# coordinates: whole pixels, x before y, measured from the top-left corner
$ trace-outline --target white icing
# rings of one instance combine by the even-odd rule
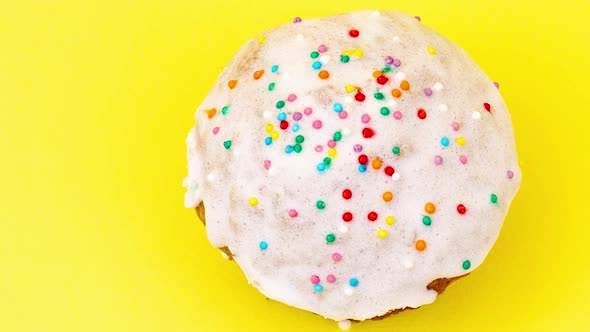
[[[521,181],[510,116],[497,89],[465,52],[410,16],[387,10],[374,17],[371,10],[281,26],[264,34],[267,40],[261,45],[254,39],[245,44],[225,70],[196,113],[196,124],[187,137],[188,175],[183,184],[186,188],[185,205],[193,208],[203,201],[206,209],[207,235],[213,246],[228,248],[250,282],[268,297],[336,320],[373,318],[398,308],[422,306],[435,300],[437,293],[425,287],[434,279],[465,274],[481,264],[499,234],[505,215]],[[329,48],[324,55],[337,60],[327,62],[322,68],[330,72],[330,79],[320,80],[309,55],[322,44]],[[394,67],[387,85],[379,85],[371,74],[383,67],[387,54],[402,62],[399,68]],[[320,174],[316,167],[326,157],[329,150],[327,143],[338,129],[345,134],[336,146],[337,154],[326,171]],[[362,153],[373,159],[378,155],[384,166],[374,171],[370,161],[365,173],[360,172],[355,144],[362,144]],[[344,88],[348,84],[361,87],[367,98],[362,102],[354,101]],[[422,223],[425,203],[431,201],[437,206],[430,227]],[[300,134],[305,137],[301,153],[286,154],[285,149]],[[365,52],[363,57],[352,55],[349,64],[338,61],[344,50],[357,48]],[[389,92],[406,79],[412,87],[395,100]],[[422,91],[433,82],[439,82],[445,93],[426,97]],[[280,137],[267,146],[264,142],[269,135],[264,129],[270,122]],[[231,111],[224,115],[218,112],[210,119],[205,111],[214,107],[220,110],[225,105],[231,105]],[[281,131],[277,117],[281,111],[287,114],[290,128]],[[342,103],[348,116],[343,120],[332,108],[335,102]],[[315,292],[310,275],[319,275],[323,291]],[[418,238],[427,241],[426,250],[419,252],[414,248]],[[375,136],[366,140],[361,134],[364,127],[373,128]],[[393,106],[389,115],[383,117],[378,110],[384,105]],[[387,203],[381,198],[384,191],[393,192],[394,199]],[[371,210],[379,213],[377,220],[369,223],[366,216]],[[382,168],[388,165],[395,167],[394,176],[388,177]],[[347,187],[354,193],[350,200],[342,199],[342,192]],[[458,203],[466,204],[467,214],[459,215],[456,209]],[[377,90],[383,92],[387,100],[379,101],[372,97]],[[418,119],[416,112],[421,107],[428,113],[425,120]],[[348,210],[354,219],[346,224],[341,215]],[[361,33],[355,40],[347,35],[352,27]],[[474,112],[481,112],[479,122],[467,121]],[[375,235],[380,228],[387,230],[387,236],[382,240]],[[326,202],[325,210],[317,210],[315,203],[320,199]],[[253,72],[265,69],[261,79],[253,80]],[[452,142],[446,148],[439,143],[444,135]],[[432,162],[437,154],[446,161],[440,166]],[[337,237],[333,243],[327,244],[326,237],[331,232]],[[396,217],[393,225],[385,224],[387,214]],[[228,80],[239,80],[235,89],[228,89]],[[492,105],[492,114],[482,109],[484,101]],[[314,120],[322,120],[322,129],[312,129]],[[496,205],[489,202],[492,191],[499,197]],[[459,135],[468,142],[463,146],[454,143]],[[366,125],[360,119],[365,112],[372,118]],[[471,269],[464,270],[461,263],[470,259]],[[352,277],[360,281],[357,287],[348,286]],[[399,155],[392,154],[394,144],[402,148]],[[301,120],[293,121],[294,112],[303,113]],[[247,201],[255,196],[259,203],[253,207]],[[269,243],[266,251],[258,248],[261,241]],[[328,273],[336,277],[334,284],[326,281]],[[457,161],[464,154],[470,162],[463,164]],[[286,104],[280,111],[275,105],[282,99]],[[335,252],[342,254],[341,262],[332,259]],[[296,94],[297,100],[287,102],[288,94]],[[229,151],[222,143],[228,140],[233,141]],[[288,216],[291,209],[297,209],[297,218]],[[437,49],[434,56],[427,52],[428,46]],[[310,115],[303,114],[307,106],[314,109]],[[507,169],[514,172],[513,179],[507,179]],[[273,162],[268,170],[264,166],[265,159]],[[455,121],[461,125],[457,132],[451,125]],[[279,65],[278,73],[270,72],[273,65]],[[392,116],[397,110],[403,115],[400,119]],[[301,127],[297,133],[292,130],[296,122]],[[267,89],[273,81],[276,85],[272,92]],[[214,127],[220,128],[216,136],[211,133]]]
[[[350,329],[351,327],[351,321],[349,320],[343,320],[338,322],[338,326],[341,330],[346,331]]]

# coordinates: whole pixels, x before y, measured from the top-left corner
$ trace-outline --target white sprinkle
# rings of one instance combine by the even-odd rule
[[[348,128],[343,128],[342,133],[344,136],[348,136],[351,132],[352,131]]]
[[[406,259],[405,261],[404,259],[403,266],[407,269],[411,269],[414,265],[413,261],[412,261],[408,259]]]
[[[266,119],[270,119],[272,116],[272,112],[268,111],[266,111],[263,113],[263,117]]]
[[[351,325],[351,321],[349,320],[338,321],[338,327],[342,330],[346,331],[350,329]]]
[[[300,33],[298,33],[296,37],[298,41],[299,40],[303,40],[304,38],[304,36]]]
[[[345,295],[349,296],[353,295],[354,291],[352,287],[348,287],[344,288],[344,291]]]
[[[392,176],[392,180],[395,181],[397,181],[401,178],[400,177],[399,173],[394,173]]]
[[[217,178],[217,174],[213,172],[211,173],[207,176],[207,180],[211,182],[216,180]]]
[[[405,73],[401,72],[399,72],[395,75],[395,79],[399,81],[404,80],[406,77]]]
[[[353,102],[353,98],[349,96],[348,96],[346,97],[345,98],[345,103],[350,104]]]
[[[387,106],[396,107],[397,105],[397,101],[396,101],[393,99],[389,99],[387,103],[389,105]]]
[[[234,147],[233,152],[235,156],[239,156],[241,151],[240,150],[239,148],[235,148]]]
[[[443,89],[443,85],[439,82],[438,82],[433,85],[433,89],[436,91],[441,91]]]
[[[222,258],[227,259],[225,260],[229,260],[229,257],[225,252],[221,251],[221,254]]]
[[[340,225],[339,227],[339,231],[342,233],[347,233],[348,231],[348,227],[345,225]]]
[[[393,41],[398,42],[400,41],[400,37],[398,36],[394,36],[393,39]]]
[[[380,12],[378,10],[374,10],[376,11],[373,11],[373,16],[380,16]]]
[[[448,110],[448,106],[445,104],[440,104],[438,108],[440,112],[447,112]]]
[[[320,62],[323,64],[327,64],[330,60],[330,56],[328,55],[324,55],[320,57]]]
[[[290,80],[289,79],[290,77],[288,72],[286,72],[282,74],[281,77],[284,81]]]
[[[479,120],[481,117],[481,113],[477,111],[473,112],[472,116],[474,120]]]

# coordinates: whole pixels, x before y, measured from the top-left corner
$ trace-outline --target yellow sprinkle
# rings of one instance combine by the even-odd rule
[[[278,132],[275,130],[273,130],[270,134],[271,139],[273,140],[277,140],[279,137],[279,132]]]
[[[355,49],[352,54],[358,57],[362,57],[364,56],[364,52],[360,49]]]
[[[330,148],[328,151],[328,156],[329,156],[333,158],[336,156],[337,152],[338,151],[334,148]]]
[[[466,142],[464,138],[462,137],[458,137],[456,140],[456,141],[459,145],[464,146]]]
[[[257,41],[259,42],[257,43],[261,45],[265,42],[266,38],[265,36],[264,36],[260,36]]]
[[[272,132],[274,128],[273,124],[269,123],[268,123],[265,128],[265,129],[267,133],[271,133]]]
[[[354,86],[350,84],[347,84],[345,87],[345,89],[347,93],[351,93],[355,91],[356,90]]]
[[[258,202],[257,198],[256,197],[252,197],[248,199],[248,203],[253,207],[257,206]]]
[[[436,54],[436,52],[435,48],[434,48],[430,46],[427,49],[428,53],[432,55]]]
[[[383,239],[387,237],[388,233],[385,229],[379,229],[377,232],[377,237],[380,237],[378,238]]]
[[[385,222],[389,225],[393,225],[395,222],[395,218],[392,216],[387,216],[385,220]]]
[[[353,54],[353,50],[344,50],[343,53],[345,55],[349,55],[349,56]]]

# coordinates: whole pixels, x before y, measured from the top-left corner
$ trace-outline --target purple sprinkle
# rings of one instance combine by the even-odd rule
[[[395,59],[393,62],[393,64],[395,67],[399,67],[401,65],[401,61],[399,59]]]
[[[499,89],[499,83],[497,82],[493,82],[494,86],[498,89]]]
[[[394,61],[393,57],[389,56],[386,56],[385,59],[385,63],[389,65],[393,64],[394,62]]]
[[[429,88],[427,88],[424,90],[424,94],[429,97],[430,96],[432,95],[432,90]]]
[[[421,19],[420,16],[415,16],[415,19],[419,21],[420,23]]]
[[[295,17],[293,21],[293,23],[298,23],[302,21],[303,20],[299,17]]]
[[[358,153],[360,153],[362,150],[362,145],[358,144],[355,144],[354,147],[354,151]]]
[[[293,118],[295,121],[299,121],[302,117],[302,113],[298,112],[296,112],[293,114]]]
[[[507,177],[510,179],[512,179],[514,175],[514,173],[510,170],[508,170],[507,173]]]

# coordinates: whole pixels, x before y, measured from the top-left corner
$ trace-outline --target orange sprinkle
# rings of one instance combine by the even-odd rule
[[[400,88],[406,91],[408,91],[410,89],[410,85],[408,81],[404,80],[400,82]]]
[[[435,213],[436,209],[436,207],[433,203],[429,202],[425,205],[425,210],[428,214],[432,214]]]
[[[427,245],[425,241],[423,240],[419,240],[415,242],[415,247],[417,251],[423,251],[425,250]]]
[[[264,74],[264,70],[257,70],[259,71],[255,71],[253,75],[253,78],[256,80],[260,79],[263,75]]]
[[[228,86],[230,89],[234,89],[236,86],[238,82],[237,80],[231,80],[228,82]]]
[[[377,78],[383,75],[384,74],[380,71],[374,71],[373,73],[373,77],[376,78]]]
[[[324,79],[324,80],[329,78],[330,75],[328,71],[324,70],[321,70],[318,75],[320,77],[318,78]]]
[[[216,114],[217,112],[216,108],[214,108],[204,111],[206,112],[209,119],[213,118]]]
[[[381,158],[377,157],[372,161],[372,165],[373,169],[377,170],[381,168],[382,164]]]
[[[401,91],[398,89],[393,89],[391,92],[392,96],[396,98],[402,97],[401,96]]]
[[[385,202],[390,202],[393,198],[393,194],[390,192],[388,191],[383,193],[382,197]]]

